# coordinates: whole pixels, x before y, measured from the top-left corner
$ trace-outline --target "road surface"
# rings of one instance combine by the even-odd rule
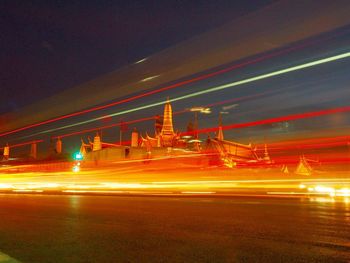
[[[21,262],[348,262],[350,258],[350,204],[348,199],[339,200],[325,197],[299,198],[250,197],[232,197],[228,198],[207,196],[182,197],[176,196],[158,197],[136,196],[117,196],[1,194],[0,199],[0,251]]]

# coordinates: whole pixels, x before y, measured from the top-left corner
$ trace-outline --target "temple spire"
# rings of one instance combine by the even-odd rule
[[[163,121],[162,129],[160,134],[162,137],[166,145],[164,146],[172,146],[172,142],[174,135],[173,123],[172,114],[172,109],[169,98],[167,98],[167,101],[164,108]]]
[[[58,137],[56,143],[56,145],[55,150],[57,154],[61,154],[62,152],[62,142],[60,138],[61,137]]]
[[[163,123],[162,127],[161,134],[173,134],[174,132],[173,128],[172,113],[172,109],[169,98],[168,96],[164,109],[163,119]]]
[[[79,151],[82,156],[85,156],[87,152],[86,150],[86,146],[88,146],[88,144],[84,144],[86,143],[84,141],[82,137],[81,140],[81,144],[80,151]]]
[[[4,160],[8,160],[10,155],[10,148],[8,142],[4,148],[3,153]]]
[[[96,133],[96,136],[94,137],[93,144],[93,148],[92,150],[94,151],[98,151],[102,149],[102,145],[101,138],[99,134],[100,133]]]
[[[264,157],[263,158],[265,162],[270,163],[271,163],[271,159],[268,152],[267,145],[265,142],[264,149]]]
[[[224,141],[224,137],[222,127],[222,115],[220,111],[219,116],[219,127],[217,137],[217,139],[222,141],[223,139]]]

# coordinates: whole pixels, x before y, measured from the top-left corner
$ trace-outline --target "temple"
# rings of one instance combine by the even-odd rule
[[[125,143],[111,143],[103,141],[102,137],[100,133],[96,133],[92,141],[89,136],[86,143],[81,137],[81,145],[79,152],[84,159],[86,166],[89,162],[95,165],[106,164],[111,161],[118,161],[128,159],[140,159],[149,160],[155,158],[173,157],[176,156],[193,155],[198,156],[200,161],[193,157],[193,162],[198,163],[212,162],[215,155],[216,165],[224,165],[232,167],[243,164],[262,162],[266,164],[273,164],[267,150],[267,145],[263,157],[258,157],[256,150],[249,145],[239,143],[225,139],[223,130],[221,113],[219,116],[219,124],[216,135],[212,139],[208,133],[208,139],[204,142],[199,138],[198,129],[198,119],[197,112],[195,112],[194,121],[191,120],[187,126],[187,132],[182,133],[175,131],[173,123],[173,115],[172,106],[168,97],[164,107],[163,115],[155,117],[154,135],[150,136],[147,131],[143,137],[135,127],[132,131],[130,140]],[[58,136],[56,142],[52,142],[52,148],[49,149],[52,158],[61,159],[67,158],[62,148],[62,140]],[[37,160],[37,141],[32,141],[30,151],[30,160]],[[10,145],[3,146],[3,161],[8,161],[10,158]],[[192,159],[185,159],[188,162]]]
[[[259,158],[251,145],[247,145],[223,139],[224,137],[221,113],[219,116],[219,121],[218,132],[214,138],[208,138],[207,143],[202,143],[198,135],[198,118],[195,112],[194,124],[192,120],[187,127],[188,134],[182,135],[174,131],[172,106],[168,97],[164,107],[163,117],[157,116],[155,121],[154,136],[150,136],[147,132],[143,137],[135,128],[131,134],[131,140],[129,145],[115,145],[103,142],[97,133],[92,143],[89,139],[89,144],[82,142],[80,151],[86,160],[96,160],[101,158],[105,160],[113,160],[129,158],[149,158],[175,155],[178,153],[204,153],[209,151],[212,154],[218,156],[218,164],[220,163],[230,167],[234,167],[242,163],[270,162],[270,158],[265,148],[265,158]]]
[[[161,124],[159,117],[156,121],[155,128],[155,136],[153,137],[149,136],[146,132],[146,137],[141,136],[141,146],[147,147],[149,149],[153,147],[172,147],[176,146],[179,139],[179,135],[174,132],[172,112],[172,107],[168,98],[164,108],[163,120]]]
[[[225,140],[224,137],[222,123],[222,117],[220,112],[219,118],[219,122],[218,131],[215,138],[208,138],[206,148],[207,151],[213,152],[217,152],[220,156],[225,165],[229,167],[234,167],[240,163],[257,163],[260,159],[253,148],[252,148],[251,144],[243,144],[232,141]]]

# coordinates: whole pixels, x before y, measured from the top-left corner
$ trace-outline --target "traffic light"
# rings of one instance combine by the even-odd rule
[[[74,160],[75,160],[79,161],[83,159],[83,155],[79,152],[77,153],[75,153],[74,156]]]

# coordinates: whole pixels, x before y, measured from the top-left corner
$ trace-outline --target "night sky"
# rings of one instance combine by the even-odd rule
[[[92,79],[173,45],[200,33],[208,31],[244,14],[263,7],[273,1],[269,0],[235,1],[226,0],[210,1],[183,1],[179,0],[153,1],[28,1],[5,0],[0,2],[0,30],[1,34],[0,49],[0,113],[15,111],[26,105]]]
[[[345,10],[341,15],[329,14],[324,2],[320,13],[312,13],[311,3],[305,10],[290,0],[275,4],[271,1],[147,1],[147,5],[142,1],[87,1],[34,3],[10,1],[0,3],[2,40],[0,44],[1,82],[0,113],[13,112],[17,129],[25,118],[22,114],[30,115],[33,120],[60,116],[56,109],[67,110],[73,103],[78,110],[106,103],[175,83],[242,63],[246,66],[178,88],[120,105],[33,128],[0,138],[0,145],[38,139],[46,141],[40,145],[44,152],[53,136],[63,136],[83,130],[162,114],[163,104],[118,116],[120,112],[164,101],[168,95],[172,99],[225,84],[348,52],[350,44],[350,18],[348,23],[346,13],[350,6],[332,5]],[[252,122],[270,118],[326,109],[348,106],[350,76],[349,72],[350,62],[348,58],[308,69],[297,71],[224,90],[174,102],[173,107],[174,112],[186,110],[190,107],[214,104],[211,108],[211,114],[199,114],[199,128],[217,127],[219,112],[223,112],[224,125]],[[225,138],[245,143],[258,143],[275,140],[329,134],[346,134],[350,126],[348,112],[316,118],[225,131]],[[107,81],[97,79],[97,92],[111,100],[102,101],[95,98],[93,85],[82,86],[87,96],[92,98],[92,103],[80,104],[78,92],[66,100],[64,105],[51,105],[63,90],[75,92],[74,86],[102,76],[109,72],[137,82],[125,83],[116,81],[112,78]],[[64,138],[64,144],[67,151],[75,151],[79,146],[81,138],[94,137],[95,131]],[[153,136],[154,128],[152,120],[131,125],[124,139],[129,139],[132,128],[136,128],[145,136],[146,132]],[[193,119],[193,112],[173,116],[176,131],[185,131],[189,121]],[[119,128],[103,130],[103,139],[107,142],[119,142]],[[197,41],[186,41],[205,32],[211,32],[206,35],[208,42],[199,50]],[[292,2],[294,14],[271,13],[271,5],[285,10]],[[230,60],[222,58],[223,63],[212,66],[221,49],[226,50]],[[19,109],[32,103],[46,107],[39,112]],[[187,74],[177,77],[169,74],[180,67]],[[198,68],[198,61],[210,65],[203,71],[190,71]],[[128,95],[118,95],[118,87],[131,88]],[[156,80],[143,83],[142,79],[159,73]],[[336,25],[325,31],[324,25],[332,24],[332,18]],[[139,60],[148,56],[147,63],[134,64]],[[253,18],[262,19],[263,23],[256,25]],[[293,42],[285,41],[292,36],[299,41]],[[215,34],[224,28],[228,34]],[[225,104],[216,104],[226,100],[233,100]],[[42,104],[41,99],[53,97]],[[158,53],[169,47],[173,47],[166,52]],[[277,52],[282,52],[277,56],[268,57]],[[270,59],[259,60],[262,55]],[[169,54],[176,56],[176,63]],[[184,41],[184,45],[173,46]],[[242,17],[239,23],[234,20]],[[251,14],[256,10],[258,15]],[[202,134],[203,139],[208,135]]]

